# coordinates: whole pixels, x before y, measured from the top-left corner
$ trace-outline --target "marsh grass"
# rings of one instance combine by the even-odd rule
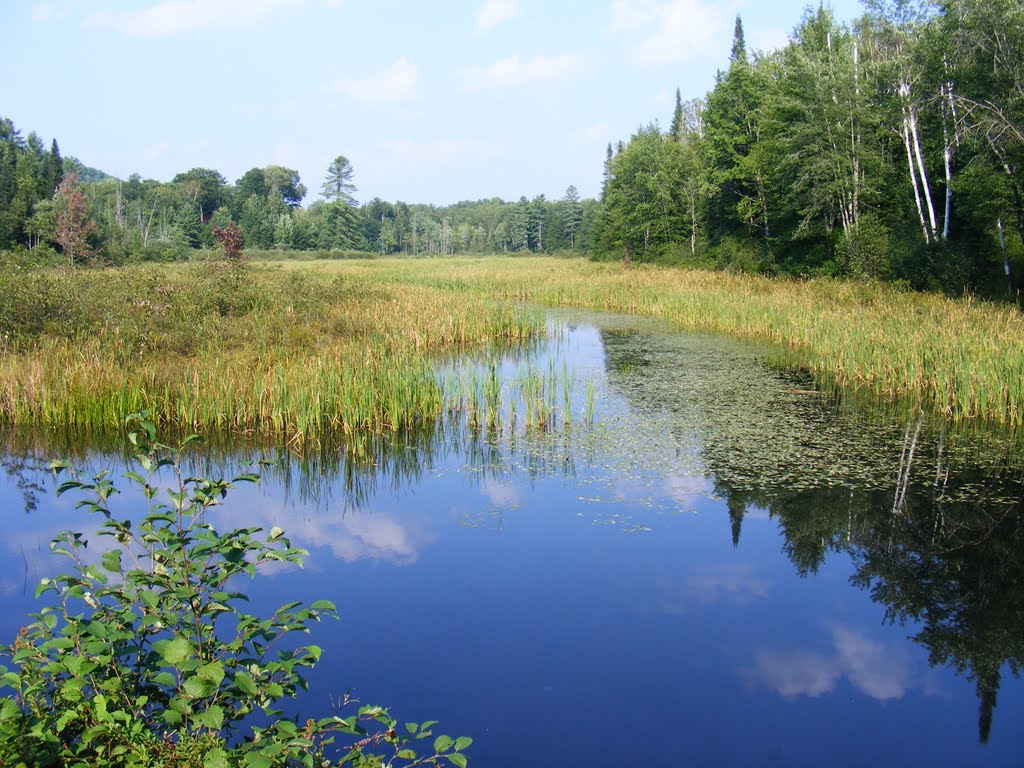
[[[505,380],[486,367],[469,380],[446,383],[438,368],[466,352],[499,354],[522,347],[545,332],[543,315],[523,308],[525,304],[589,308],[650,316],[684,330],[727,334],[769,344],[778,363],[810,371],[820,386],[939,413],[958,421],[989,421],[1016,428],[1024,422],[1024,316],[1012,308],[975,300],[906,292],[884,285],[819,280],[799,281],[710,272],[595,264],[577,259],[528,258],[389,259],[270,263],[232,270],[215,264],[166,265],[102,270],[0,269],[0,422],[89,430],[117,428],[127,414],[147,410],[164,425],[207,432],[275,433],[297,446],[328,433],[385,435],[413,431],[455,412],[472,428],[486,431],[520,423],[531,429],[569,420],[571,382],[567,371],[525,370]],[[583,406],[583,422],[593,418],[593,403]]]
[[[119,427],[126,415],[145,409],[159,422],[182,429],[235,432],[259,431],[279,433],[294,443],[312,439],[325,432],[385,434],[411,430],[435,420],[443,411],[442,393],[434,373],[438,358],[464,350],[516,344],[543,331],[542,321],[508,305],[428,287],[386,285],[364,276],[252,268],[230,273],[208,264],[103,270],[7,272],[0,276],[0,418],[4,423],[62,427],[85,431]]]
[[[321,266],[325,271],[344,270],[345,274],[375,275],[391,284],[402,282],[462,293],[468,296],[622,312],[659,318],[683,330],[727,334],[772,345],[774,359],[781,364],[809,371],[822,387],[885,402],[898,402],[961,421],[980,420],[1015,427],[1024,424],[1024,316],[1015,308],[970,298],[952,299],[939,295],[910,292],[884,284],[820,280],[779,279],[729,273],[592,263],[579,260],[541,258],[499,259],[494,258],[370,262]]]

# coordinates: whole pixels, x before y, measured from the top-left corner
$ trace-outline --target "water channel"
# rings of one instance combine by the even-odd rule
[[[365,702],[386,704],[400,720],[440,719],[439,732],[474,737],[470,765],[493,767],[532,765],[908,765],[1015,766],[1024,764],[1024,683],[1017,677],[1024,648],[1024,453],[1013,436],[950,428],[918,414],[840,403],[800,375],[772,366],[768,352],[733,340],[678,334],[650,322],[613,316],[561,314],[544,343],[491,363],[467,361],[440,375],[450,380],[492,367],[502,382],[503,418],[493,430],[453,422],[409,443],[377,446],[361,461],[336,452],[280,452],[260,485],[237,488],[217,515],[224,526],[279,526],[310,553],[305,568],[271,571],[248,586],[257,610],[295,599],[332,599],[343,619],[317,626],[310,640],[326,649],[301,707],[321,715],[348,689]],[[124,468],[117,446],[10,435],[0,480],[5,532],[0,570],[0,637],[7,643],[34,608],[33,585],[60,565],[49,553],[49,541],[60,528],[90,529],[70,498],[55,499],[45,460],[63,454],[91,468]],[[512,422],[513,403],[529,377],[560,379],[553,417],[543,430],[529,424],[521,404]],[[197,462],[226,474],[256,453],[251,445],[232,450],[212,446]]]

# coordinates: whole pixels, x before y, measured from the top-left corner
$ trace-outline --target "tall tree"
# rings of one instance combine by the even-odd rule
[[[675,97],[675,105],[670,130],[671,136],[677,139],[681,138],[684,125],[684,113],[680,90],[677,86]]]
[[[576,248],[576,236],[582,221],[582,208],[578,191],[574,185],[570,185],[566,190],[563,199],[563,214],[565,235],[569,238],[570,248]]]
[[[44,187],[42,197],[46,199],[52,198],[63,178],[63,163],[58,145],[57,140],[53,138],[50,151],[46,159],[46,167]]]
[[[717,241],[730,235],[747,236],[759,232],[764,246],[768,245],[771,232],[768,202],[769,195],[764,170],[754,151],[760,137],[762,116],[761,111],[770,79],[762,75],[771,62],[766,60],[753,64],[746,60],[742,23],[737,23],[730,66],[725,74],[719,74],[715,87],[708,96],[704,117],[709,179],[712,201],[708,209],[711,234]]]
[[[734,25],[734,34],[730,57],[730,62],[747,62],[747,55],[744,31],[741,16],[737,14]]]
[[[353,194],[357,189],[352,180],[354,171],[347,158],[339,155],[331,163],[328,168],[321,192],[324,198],[330,202],[352,206],[358,205]]]
[[[605,204],[607,220],[604,232],[606,252],[623,256],[627,260],[652,260],[665,254],[682,239],[686,220],[686,204],[680,184],[683,170],[683,146],[673,138],[662,134],[655,125],[649,125],[639,131],[612,161],[612,178]]]

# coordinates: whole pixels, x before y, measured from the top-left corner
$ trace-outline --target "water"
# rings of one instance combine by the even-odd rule
[[[437,732],[475,737],[470,763],[481,766],[558,765],[902,765],[1015,766],[1024,763],[1024,685],[1016,676],[1024,645],[1024,458],[1011,437],[953,432],[916,415],[837,405],[801,376],[772,369],[757,348],[726,340],[674,334],[656,325],[621,317],[561,315],[549,344],[493,366],[507,383],[538,373],[571,379],[569,429],[560,414],[547,434],[525,428],[524,405],[511,406],[518,385],[504,384],[500,425],[490,432],[451,425],[410,445],[369,447],[364,461],[329,452],[286,457],[258,487],[240,486],[217,515],[223,525],[279,526],[311,553],[304,570],[271,571],[249,585],[256,609],[299,598],[334,600],[343,619],[317,626],[310,640],[326,649],[302,704],[303,714],[322,714],[348,689],[366,703],[386,704],[400,720],[440,719]],[[12,439],[0,493],[6,511],[0,635],[10,639],[33,606],[32,585],[55,568],[47,543],[62,526],[88,530],[70,498],[56,499],[40,466],[45,455],[82,451],[80,462],[99,468],[120,462],[113,447],[45,444],[37,435],[30,441]],[[205,471],[225,470],[257,449],[214,449],[200,461]],[[557,412],[566,405],[560,383],[552,390]],[[594,425],[588,427],[587,398],[593,398]]]

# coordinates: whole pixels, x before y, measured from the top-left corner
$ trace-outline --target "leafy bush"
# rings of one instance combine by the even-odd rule
[[[358,766],[449,764],[464,768],[470,739],[439,736],[417,752],[416,742],[432,736],[433,721],[407,724],[401,734],[386,709],[365,705],[349,716],[334,715],[301,723],[284,715],[277,705],[306,687],[303,673],[315,666],[322,652],[315,644],[282,651],[276,644],[288,635],[308,632],[311,624],[336,613],[329,601],[285,603],[266,619],[243,611],[238,582],[269,562],[300,564],[304,555],[275,527],[264,538],[257,527],[218,532],[212,521],[217,507],[236,483],[259,481],[258,473],[244,473],[230,481],[185,476],[179,458],[194,436],[173,447],[156,441],[155,426],[138,418],[138,431],[131,433],[134,467],[123,477],[141,491],[148,505],[140,520],[118,519],[109,505],[117,491],[106,471],[86,482],[62,460],[51,464],[56,475],[67,475],[57,493],[77,492],[83,496],[76,506],[102,519],[98,532],[111,543],[97,564],[86,561],[87,536],[70,530],[55,538],[52,549],[72,561],[72,572],[43,580],[36,592],[52,598],[6,651],[14,667],[1,668],[0,685],[12,693],[0,702],[0,766],[170,766],[196,768],[353,765]],[[170,474],[174,488],[160,492]],[[255,726],[254,715],[269,726]]]

